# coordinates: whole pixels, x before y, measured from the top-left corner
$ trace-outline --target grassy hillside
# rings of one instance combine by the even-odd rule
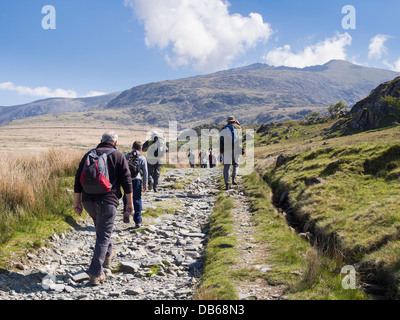
[[[324,251],[317,247],[311,246],[305,236],[297,234],[294,229],[288,225],[284,214],[280,213],[271,202],[271,190],[256,171],[244,178],[244,185],[250,201],[253,213],[252,221],[256,226],[256,238],[259,243],[266,248],[262,262],[267,263],[272,269],[263,275],[270,285],[282,285],[286,287],[284,299],[295,300],[366,300],[371,299],[359,288],[352,290],[343,290],[342,285],[343,277],[340,272],[343,265],[342,257],[326,255]]]
[[[288,122],[261,129],[256,136],[257,171],[271,188],[275,204],[283,210],[289,223],[301,233],[310,232],[310,241],[319,247],[327,256],[340,256],[344,265],[350,264],[355,266],[362,280],[371,283],[378,283],[386,288],[386,297],[398,297],[400,293],[400,207],[400,126],[366,132],[344,137],[329,137],[328,130],[336,120],[332,120],[310,125],[305,122]]]

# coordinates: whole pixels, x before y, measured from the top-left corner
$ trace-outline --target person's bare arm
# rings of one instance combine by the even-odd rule
[[[133,193],[128,194],[124,195],[126,196],[127,202],[126,208],[125,215],[128,215],[127,216],[132,214],[134,210],[133,199]]]
[[[82,194],[80,193],[75,193],[74,196],[74,209],[75,213],[79,215],[80,217],[82,214],[83,210],[81,198]]]

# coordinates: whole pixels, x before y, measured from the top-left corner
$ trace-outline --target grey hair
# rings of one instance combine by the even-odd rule
[[[110,132],[105,132],[102,137],[102,142],[105,142],[110,141],[116,143],[114,142],[118,141],[118,135],[113,131],[108,131]]]

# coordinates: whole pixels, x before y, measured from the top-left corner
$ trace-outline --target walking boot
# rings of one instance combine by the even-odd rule
[[[103,262],[103,267],[107,267],[106,268],[110,267],[113,257],[114,259],[117,253],[115,250],[112,250],[112,252],[110,256],[106,256],[104,263]]]
[[[89,282],[91,286],[97,286],[99,285],[106,280],[106,276],[105,276],[104,272],[98,277],[94,277],[96,276],[89,275]]]

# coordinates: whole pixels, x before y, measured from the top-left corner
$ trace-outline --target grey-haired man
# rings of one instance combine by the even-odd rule
[[[91,285],[98,285],[105,280],[105,275],[103,271],[103,266],[108,266],[116,253],[112,245],[111,238],[119,200],[122,196],[121,185],[127,198],[126,212],[130,214],[133,212],[133,192],[131,175],[127,161],[122,153],[117,150],[118,136],[114,131],[103,133],[101,142],[95,149],[98,155],[107,153],[107,164],[111,191],[102,195],[96,194],[88,194],[84,189],[81,183],[81,175],[86,163],[89,152],[83,157],[77,170],[75,178],[75,184],[74,188],[75,196],[74,210],[78,215],[82,214],[83,208],[87,211],[93,220],[96,230],[96,240],[93,257],[88,272],[90,277],[89,281]]]

